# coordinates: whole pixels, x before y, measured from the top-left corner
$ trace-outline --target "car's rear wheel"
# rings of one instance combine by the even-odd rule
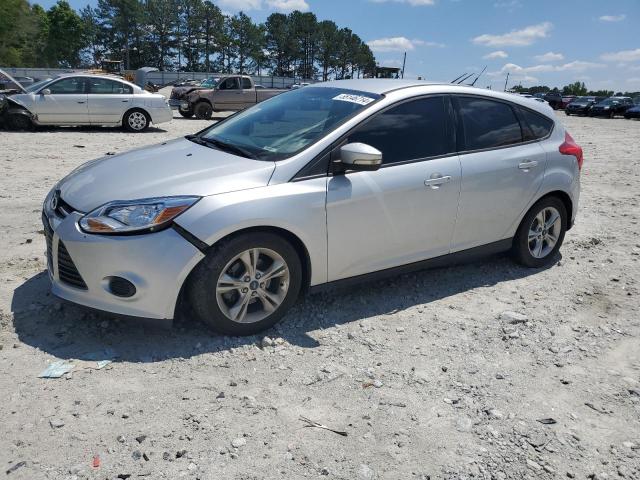
[[[294,247],[282,237],[267,232],[243,234],[224,241],[205,257],[193,273],[188,289],[188,299],[196,315],[213,329],[221,333],[232,335],[251,335],[271,327],[280,320],[297,299],[302,283],[302,269],[300,259]]]
[[[126,131],[133,132],[141,132],[146,130],[149,126],[151,122],[149,115],[143,110],[139,109],[132,109],[125,113],[123,120],[123,126]]]
[[[526,267],[539,268],[552,263],[563,242],[568,222],[566,209],[564,204],[558,197],[546,197],[537,202],[529,211],[522,221],[515,236],[513,246],[513,253],[517,261]]]
[[[212,105],[205,101],[200,101],[202,102],[197,103],[194,109],[194,111],[196,118],[201,119],[208,120],[212,118],[213,110]]]

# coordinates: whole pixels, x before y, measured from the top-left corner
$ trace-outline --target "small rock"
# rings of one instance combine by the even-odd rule
[[[116,440],[120,443],[125,443],[125,439],[126,440],[124,436],[123,435],[119,435]]]
[[[489,418],[494,419],[501,419],[505,416],[504,415],[500,410],[494,408],[490,408],[486,410],[485,411],[485,412]]]
[[[383,386],[383,382],[379,380],[374,380],[373,385],[376,388],[381,388]]]
[[[512,324],[519,324],[528,322],[528,317],[523,314],[511,311],[506,311],[500,314],[500,319],[508,322]]]
[[[143,455],[141,451],[139,450],[134,450],[131,455],[131,457],[135,460],[139,460],[141,459]]]
[[[370,480],[375,478],[375,472],[367,465],[363,464],[362,463],[358,469],[357,474],[357,475],[359,479],[366,480]]]
[[[396,330],[397,333],[401,333],[405,332],[405,328],[403,327],[397,327]]]
[[[275,345],[275,344],[274,340],[267,336],[264,336],[260,343],[261,348],[271,347]]]
[[[541,465],[534,461],[529,459],[527,459],[526,462],[528,467],[529,467],[534,470],[539,471],[540,471],[544,468]]]
[[[127,412],[126,412],[122,414],[122,418],[125,419],[126,419],[130,418],[130,414]]]
[[[246,445],[246,439],[242,437],[240,437],[233,440],[232,439],[231,445],[235,448],[240,448]]]
[[[54,418],[49,421],[51,427],[54,428],[54,429],[63,427],[65,425],[64,421],[58,418]]]
[[[135,438],[135,439],[137,442],[141,444],[147,437],[146,435],[140,435],[136,437]]]

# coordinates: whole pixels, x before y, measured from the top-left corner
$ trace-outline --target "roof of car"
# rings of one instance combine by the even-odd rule
[[[472,94],[481,95],[518,103],[526,107],[537,111],[553,119],[553,115],[548,104],[529,98],[519,95],[460,84],[455,84],[439,82],[431,82],[422,80],[392,79],[350,79],[348,80],[340,80],[318,83],[311,85],[311,87],[330,88],[341,88],[370,93],[379,95],[419,87],[433,87],[434,92],[440,93],[447,92],[458,91],[462,94]]]

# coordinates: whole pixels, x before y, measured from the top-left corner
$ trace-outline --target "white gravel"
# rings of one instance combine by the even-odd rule
[[[79,164],[112,151],[122,151],[198,131],[209,122],[178,118],[140,135],[105,129],[50,129],[34,133],[0,132],[0,232],[0,432],[0,472],[11,478],[37,479],[126,478],[260,479],[318,477],[349,479],[470,479],[640,478],[640,352],[639,283],[640,122],[560,117],[586,152],[578,225],[568,233],[559,263],[543,271],[523,269],[503,256],[464,266],[429,271],[307,298],[277,328],[257,337],[229,338],[212,335],[203,327],[184,321],[167,330],[148,323],[118,321],[57,300],[49,294],[40,213],[42,199],[54,182]],[[76,367],[61,379],[40,379],[38,374],[56,360],[70,360]],[[306,427],[300,415],[347,435],[320,428]],[[98,370],[96,362],[114,355],[114,361]]]

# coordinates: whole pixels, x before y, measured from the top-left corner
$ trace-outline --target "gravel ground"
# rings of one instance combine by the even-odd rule
[[[429,271],[305,298],[269,337],[229,338],[212,335],[204,327],[182,319],[171,329],[153,323],[122,321],[61,302],[49,295],[40,212],[42,199],[56,180],[81,163],[107,153],[159,142],[202,129],[207,122],[179,118],[141,135],[103,129],[50,129],[36,133],[0,133],[0,159],[4,174],[0,180],[0,360],[0,474],[19,479],[176,479],[258,479],[319,477],[347,479],[594,479],[640,479],[640,355],[639,280],[640,122],[561,116],[585,151],[582,198],[576,227],[568,233],[559,262],[546,270],[523,270],[503,255],[463,266]],[[61,379],[37,378],[51,361],[70,360],[76,367]],[[322,428],[306,428],[300,415],[348,435],[343,436]],[[97,362],[115,357],[114,361],[99,370]]]

